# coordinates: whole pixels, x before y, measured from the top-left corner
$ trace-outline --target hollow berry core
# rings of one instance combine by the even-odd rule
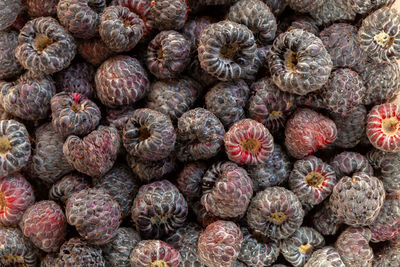
[[[10,142],[8,138],[3,136],[4,137],[0,137],[0,155],[3,155],[8,153],[11,149],[12,148]]]
[[[168,267],[168,265],[165,261],[161,260],[155,260],[157,261],[153,261],[150,265],[150,267]]]
[[[270,221],[274,223],[275,224],[281,224],[285,221],[286,217],[286,215],[282,212],[274,212],[276,213],[272,213],[269,217]]]
[[[300,246],[299,249],[302,254],[309,254],[312,250],[312,246],[309,244],[304,244]]]
[[[394,135],[397,133],[399,126],[399,122],[397,118],[395,118],[391,117],[393,118],[388,118],[383,120],[382,123],[382,128],[383,132],[387,135]]]
[[[289,51],[287,57],[287,66],[290,72],[296,72],[297,69],[296,69],[298,62],[298,56],[297,52]]]
[[[47,36],[43,34],[39,34],[35,39],[34,44],[35,49],[40,52],[41,52],[45,49],[54,42],[53,41],[53,40],[48,37]]]
[[[243,141],[242,140],[241,145],[242,149],[251,153],[254,153],[258,151],[260,146],[260,142],[258,140],[254,139],[247,139]]]
[[[306,178],[306,182],[309,186],[316,187],[320,187],[324,180],[324,176],[320,173],[316,172],[311,172],[307,174]]]
[[[274,118],[281,117],[282,116],[282,112],[278,110],[273,110],[275,111],[271,111],[270,114],[271,117],[276,117]]]
[[[142,141],[143,141],[149,138],[150,137],[150,133],[148,128],[146,126],[142,126],[141,128],[140,126],[139,135],[139,140]]]
[[[379,34],[375,35],[374,39],[380,46],[385,47],[389,47],[393,44],[394,40],[394,38],[392,37],[384,31],[381,31]]]
[[[229,60],[233,60],[239,50],[239,45],[230,43],[225,45],[221,48],[220,53],[221,58]]]
[[[168,217],[168,215],[165,215],[161,214],[163,215],[158,215],[151,218],[152,222],[158,224],[165,223],[167,221]]]

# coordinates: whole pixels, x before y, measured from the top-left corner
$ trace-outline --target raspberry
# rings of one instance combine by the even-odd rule
[[[139,267],[156,266],[161,266],[176,267],[180,266],[180,261],[181,261],[179,252],[168,244],[160,240],[143,240],[138,243],[131,252],[130,259],[131,266]]]
[[[89,187],[89,179],[85,175],[78,173],[72,173],[66,175],[60,180],[52,185],[49,191],[49,199],[61,202],[63,205],[71,195]]]
[[[5,177],[10,174],[20,170],[27,164],[29,159],[31,155],[31,146],[29,138],[29,134],[24,125],[14,120],[0,120],[0,178]]]
[[[334,266],[341,267],[345,267],[344,263],[343,262],[340,257],[339,253],[332,247],[331,246],[327,246],[318,250],[313,253],[307,262],[304,266],[305,267],[336,267]]]
[[[273,138],[272,136],[264,125],[251,119],[245,119],[234,123],[224,137],[225,149],[229,159],[239,164],[257,165],[266,163],[268,158],[273,153]]]
[[[119,227],[121,214],[118,202],[111,197],[104,189],[96,189],[88,188],[75,193],[69,197],[66,203],[65,209],[67,221],[70,225],[75,226],[80,235],[90,243],[98,245],[102,245],[108,243],[116,235],[118,227]]]
[[[250,98],[248,105],[248,109],[249,117],[264,124],[272,133],[278,133],[284,126],[288,117],[296,107],[296,98],[294,94],[283,92],[276,86],[270,78],[263,78],[258,81],[253,83],[251,86],[251,91],[255,92]]]
[[[122,133],[125,126],[127,122],[132,115],[134,111],[133,107],[129,106],[119,108],[115,109],[108,109],[107,111],[107,115],[105,119],[108,125],[113,127],[117,129],[121,136],[122,138]]]
[[[57,261],[57,254],[53,253],[49,253],[41,260],[40,265],[40,267],[51,267],[55,266],[55,265]]]
[[[316,8],[310,11],[310,15],[314,18],[318,25],[329,24],[334,22],[343,21],[352,21],[356,18],[356,13],[352,10],[352,6],[350,4],[348,0],[337,0],[333,1],[323,1],[323,4]]]
[[[239,227],[234,222],[220,220],[211,224],[200,234],[198,242],[198,254],[201,262],[207,266],[211,267],[215,267],[219,266],[223,267],[232,266],[238,257],[243,240],[243,236]]]
[[[176,180],[178,188],[186,198],[186,199],[199,198],[201,197],[202,191],[201,185],[203,177],[207,169],[207,165],[202,162],[187,163],[179,174],[177,180]]]
[[[168,115],[172,121],[176,121],[183,113],[187,111],[193,106],[195,102],[199,97],[202,92],[202,88],[200,84],[193,79],[186,76],[184,76],[177,79],[172,79],[156,81],[152,83],[148,94],[147,95],[147,107]]]
[[[186,67],[190,61],[190,42],[181,34],[173,30],[169,31],[163,31],[156,35],[152,41],[148,44],[146,59],[146,64],[149,71],[159,79],[176,78]]]
[[[184,225],[188,212],[188,207],[185,198],[173,184],[167,180],[162,180],[141,186],[134,200],[131,211],[132,215],[132,219],[135,224],[136,228],[143,238],[158,238],[170,234],[176,229]]]
[[[320,39],[311,33],[299,29],[295,29],[280,35],[276,38],[269,54],[268,53],[269,68],[272,78],[275,83],[281,90],[300,95],[304,95],[310,92],[318,90],[328,81],[332,66],[332,62],[331,58]]]
[[[176,134],[172,123],[168,116],[156,111],[145,108],[135,110],[130,118],[127,122],[123,131],[123,144],[129,154],[134,157],[138,157],[143,160],[157,161],[165,158],[169,156],[174,148],[176,138]]]
[[[214,22],[212,18],[205,16],[201,16],[203,17],[196,17],[187,21],[184,25],[181,31],[185,38],[190,41],[191,47],[191,51],[195,51],[196,50],[198,46],[200,41],[200,37],[205,28]]]
[[[322,207],[313,215],[312,220],[314,228],[322,234],[326,236],[327,235],[336,235],[338,232],[341,225],[341,224],[338,219],[332,212],[329,205],[329,199],[325,201],[324,200]]]
[[[1,9],[0,16],[0,31],[4,30],[13,24],[17,18],[18,14],[22,8],[22,5],[21,0],[5,0],[0,3],[0,11]]]
[[[174,171],[175,167],[175,158],[171,155],[164,159],[157,161],[153,161],[145,160],[127,155],[126,160],[129,166],[132,170],[134,174],[136,174],[139,179],[142,183],[148,183],[156,180],[160,180],[166,175]]]
[[[180,30],[184,25],[186,21],[187,17],[188,8],[185,0],[152,0],[150,6],[149,12],[146,17],[151,21],[153,27],[161,31],[168,30]]]
[[[111,58],[107,60],[98,68],[95,76],[95,80],[97,95],[101,102],[108,107],[115,107],[134,104],[134,103],[144,97],[149,87],[149,81],[145,70],[137,59],[128,56],[120,55]]]
[[[391,62],[400,59],[400,50],[399,46],[400,42],[400,33],[397,26],[400,24],[400,14],[394,9],[384,7],[374,12],[364,19],[358,33],[358,42],[365,53],[372,59],[377,62]]]
[[[17,225],[26,209],[33,204],[35,200],[35,196],[31,185],[20,173],[15,173],[0,179],[0,224],[6,226],[12,226]]]
[[[48,183],[53,183],[59,180],[66,174],[74,170],[72,166],[68,164],[65,157],[63,153],[63,145],[64,141],[58,134],[54,129],[51,123],[48,123],[43,125],[36,129],[35,133],[36,141],[36,147],[32,158],[33,166],[34,171],[38,178]]]
[[[288,156],[281,146],[275,143],[274,148],[272,153],[264,164],[254,165],[247,165],[246,167],[248,174],[251,178],[253,182],[253,188],[255,192],[261,191],[268,187],[279,185],[286,182],[292,169],[292,165]]]
[[[319,33],[319,30],[315,20],[308,16],[301,16],[297,17],[296,15],[296,18],[291,24],[287,30],[288,31],[295,29],[300,29],[311,33],[318,37]]]
[[[246,104],[249,97],[250,90],[246,83],[242,80],[236,80],[238,81],[226,82],[221,82],[212,87],[207,93],[205,97],[205,102],[207,110],[211,111],[218,117],[225,127],[228,127],[234,123],[245,118],[245,113],[244,108]]]
[[[72,135],[67,138],[63,146],[63,152],[69,164],[75,168],[79,172],[92,176],[99,176],[103,175],[111,169],[116,160],[120,145],[118,131],[112,127],[101,127],[99,129],[92,132],[88,135],[81,139],[77,136]]]
[[[114,54],[104,43],[100,38],[93,38],[91,39],[84,39],[79,41],[78,44],[78,51],[81,57],[85,59],[88,62],[95,66],[98,66]]]
[[[324,1],[322,0],[289,0],[287,1],[291,9],[304,13],[306,13],[311,11],[322,5],[323,5]]]
[[[54,128],[62,138],[66,138],[71,135],[85,136],[94,130],[98,125],[101,118],[101,114],[100,110],[96,104],[82,95],[75,93],[62,92],[55,95],[51,100],[52,122]]]
[[[18,44],[18,33],[15,31],[2,31],[0,34],[0,80],[12,78],[17,75],[18,75],[24,70],[18,61],[15,56],[15,50]]]
[[[389,103],[385,103],[380,105],[374,106],[367,116],[367,123],[366,130],[368,138],[373,146],[383,151],[390,152],[400,152],[400,130],[399,126],[400,114],[400,106],[393,104]]]
[[[76,53],[76,45],[73,38],[54,18],[48,17],[40,17],[27,22],[21,30],[18,38],[19,44],[16,49],[15,53],[16,57],[25,69],[27,69],[34,73],[41,74],[39,73],[50,74],[60,71],[69,66]]]
[[[110,6],[105,8],[102,14],[100,19],[99,32],[102,39],[107,46],[113,51],[117,52],[121,52],[128,51],[134,48],[142,37],[144,32],[145,26],[143,20],[139,18],[139,16],[129,10],[128,8],[119,6]]]
[[[315,250],[324,246],[325,242],[324,238],[322,235],[312,228],[306,227],[301,227],[290,237],[282,241],[280,248],[283,255],[287,261],[291,263],[294,267],[303,266],[308,261],[311,255]]]
[[[230,21],[222,21],[210,25],[201,33],[200,42],[198,48],[198,57],[202,68],[207,72],[222,81],[227,81],[245,78],[250,72],[257,53],[256,45],[253,34],[246,26]]]
[[[196,217],[197,222],[203,227],[206,227],[212,223],[217,221],[221,219],[206,210],[203,205],[201,205],[200,201],[196,201],[198,202],[194,202],[192,206],[193,211]]]
[[[30,17],[40,17],[53,16],[53,17],[57,15],[57,5],[59,1],[57,0],[26,0],[25,2],[27,6],[27,11]]]
[[[285,239],[292,235],[298,229],[299,229],[303,221],[304,211],[300,202],[296,195],[292,192],[282,187],[270,187],[257,193],[256,196],[252,199],[247,212],[247,222],[251,229],[259,232],[274,240]]]
[[[288,4],[288,2],[287,0],[281,1],[283,0],[263,0],[268,6],[275,15],[276,16],[281,14],[285,9]]]
[[[66,218],[60,206],[52,201],[45,200],[36,203],[27,209],[21,219],[19,225],[24,235],[29,238],[32,242],[36,246],[46,252],[56,252],[64,242],[67,234],[67,223]]]
[[[230,162],[220,162],[212,165],[207,171],[202,179],[202,188],[203,194],[201,198],[201,204],[205,207],[207,211],[221,218],[232,218],[244,215],[250,202],[253,192],[252,188],[253,184],[251,179],[243,168],[239,167],[234,163]]]
[[[392,5],[394,1],[395,0],[378,0],[374,1],[370,0],[350,0],[350,3],[354,11],[360,14],[366,14],[375,9],[377,9],[383,6],[390,5]]]
[[[295,162],[293,169],[289,177],[289,187],[297,196],[301,202],[305,204],[316,205],[320,203],[331,194],[334,187],[337,181],[335,172],[331,165],[324,162],[320,159],[314,156],[309,156],[301,160]]]
[[[334,122],[326,117],[310,109],[302,108],[297,110],[287,122],[285,130],[285,144],[288,151],[294,158],[300,159],[312,154],[319,149],[323,148],[335,141],[337,134],[337,129]]]
[[[207,72],[201,67],[198,57],[194,57],[186,69],[186,74],[188,75],[198,82],[205,88],[210,88],[214,86],[219,80],[218,79]]]
[[[223,140],[225,132],[223,125],[215,115],[207,110],[202,108],[196,108],[186,112],[179,118],[178,123],[177,143],[176,144],[177,158],[182,161],[191,161],[195,160],[208,159],[216,155],[220,150],[223,144]]]
[[[381,181],[375,177],[362,172],[357,172],[351,177],[345,176],[341,178],[334,188],[329,201],[331,210],[338,219],[351,226],[362,226],[371,224],[377,217],[382,206],[384,205],[385,193],[383,185]]]
[[[78,238],[74,237],[65,242],[60,249],[57,259],[56,266],[76,266],[105,267],[105,261],[102,255],[102,251],[96,246],[91,245],[84,241]]]
[[[98,28],[100,16],[106,6],[106,0],[60,0],[57,6],[57,14],[58,18],[63,26],[76,37],[81,38],[88,39],[95,36],[98,31]]]
[[[369,175],[373,175],[373,168],[369,163],[367,158],[360,153],[352,152],[346,152],[346,151],[336,155],[330,162],[330,164],[333,168],[336,174],[339,179],[345,176],[351,176],[357,172],[363,172]]]
[[[374,267],[386,267],[395,266],[400,264],[400,257],[399,259],[400,248],[399,244],[395,242],[393,242],[389,244],[380,249],[376,254],[375,252],[375,256],[373,264]]]

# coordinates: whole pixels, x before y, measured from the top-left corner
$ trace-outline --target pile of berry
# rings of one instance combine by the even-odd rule
[[[392,0],[0,0],[0,266],[55,267],[70,266],[195,267],[260,267],[264,266],[327,267],[373,267],[400,266],[400,106],[393,100],[400,92],[400,14],[392,8]]]

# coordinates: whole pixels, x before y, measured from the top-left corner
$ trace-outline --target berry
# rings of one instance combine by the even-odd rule
[[[26,209],[33,204],[35,200],[35,196],[31,185],[20,173],[15,173],[0,179],[0,225],[7,226],[12,226],[17,225]]]
[[[325,242],[324,238],[322,235],[312,228],[306,227],[301,227],[290,237],[282,241],[280,247],[282,253],[286,260],[296,267],[303,266],[309,259],[311,255],[315,250],[324,246]]]
[[[323,1],[323,4],[316,8],[310,11],[310,15],[314,18],[318,25],[329,24],[340,21],[352,21],[355,19],[356,15],[351,6],[348,0],[336,0],[334,1]]]
[[[117,52],[121,52],[128,51],[134,48],[142,37],[144,32],[145,26],[143,20],[139,18],[139,16],[129,10],[128,8],[119,6],[110,6],[105,8],[102,14],[100,19],[99,32],[102,39],[107,46],[113,51]]]
[[[36,203],[28,208],[23,215],[19,224],[20,227],[24,235],[30,239],[35,246],[46,252],[57,252],[65,240],[67,232],[67,223],[66,218],[60,206],[52,201],[45,200]]]
[[[159,238],[174,232],[174,230],[184,225],[188,212],[188,207],[185,198],[173,184],[167,180],[162,180],[141,186],[134,200],[131,212],[132,214],[132,219],[135,224],[137,230],[143,238]]]
[[[282,187],[270,187],[257,193],[255,197],[252,199],[247,212],[247,223],[253,231],[257,231],[274,240],[285,239],[294,234],[297,229],[299,229],[303,221],[304,211],[300,202],[296,195],[292,192]]]
[[[96,104],[82,95],[75,93],[62,92],[55,95],[51,100],[52,122],[54,129],[64,139],[71,135],[85,136],[94,130],[98,125],[101,118],[101,114],[100,110]]]
[[[373,264],[374,267],[385,267],[396,266],[400,264],[400,256],[399,258],[400,251],[400,247],[398,243],[394,242],[391,243],[385,246],[376,253],[375,252],[375,256]]]
[[[177,158],[181,161],[191,161],[204,159],[208,159],[216,155],[220,150],[223,144],[223,140],[225,132],[223,125],[215,115],[206,109],[200,108],[195,108],[184,113],[178,120],[177,139],[176,146]]]
[[[19,170],[26,166],[31,155],[31,146],[29,138],[29,134],[27,130],[24,125],[14,120],[0,120],[0,178],[6,176]]]
[[[105,127],[101,126],[98,130],[93,131],[82,139],[77,136],[72,135],[67,138],[63,146],[63,151],[68,163],[80,172],[92,176],[99,176],[103,175],[111,169],[116,160],[120,145],[120,142],[118,132],[114,127]]]
[[[13,24],[17,18],[18,14],[23,7],[21,1],[22,0],[5,0],[0,3],[0,31],[4,30]]]
[[[200,261],[207,266],[211,267],[215,267],[219,266],[224,267],[231,266],[235,262],[239,255],[241,246],[243,241],[243,236],[239,227],[234,222],[219,220],[209,225],[200,235],[198,241],[198,253]]]
[[[370,11],[380,8],[380,7],[393,4],[394,0],[379,0],[375,1],[369,0],[350,0],[350,3],[354,11],[360,14],[365,14],[370,13]]]
[[[273,153],[273,138],[266,127],[262,124],[254,120],[249,119],[245,119],[234,123],[224,137],[225,149],[229,159],[239,164],[257,165],[266,163],[268,158]]]
[[[188,75],[198,82],[205,88],[210,88],[216,84],[219,80],[218,79],[207,72],[201,67],[198,57],[194,57],[186,69],[186,74]]]
[[[319,33],[319,30],[315,20],[308,16],[301,16],[297,17],[296,15],[296,18],[291,24],[287,30],[288,31],[295,29],[300,29],[311,33],[318,37]]]
[[[140,267],[157,266],[179,267],[181,261],[179,252],[168,244],[160,240],[143,240],[138,243],[134,248],[131,253],[130,258],[130,266]]]
[[[57,14],[58,18],[63,26],[76,37],[81,38],[88,39],[95,36],[98,30],[100,15],[103,10],[106,6],[106,0],[60,0],[57,6]]]
[[[53,17],[57,15],[57,5],[59,1],[57,0],[26,0],[25,3],[26,3],[28,15],[31,17],[40,17],[53,16]]]
[[[188,9],[186,1],[182,0],[153,0],[150,5],[149,13],[147,14],[147,18],[150,20],[153,27],[161,31],[170,30],[180,30],[186,22]]]
[[[50,74],[60,71],[69,66],[76,53],[76,45],[73,38],[54,18],[48,17],[40,17],[27,22],[21,30],[18,39],[19,44],[16,49],[15,54],[17,58],[24,68],[29,70],[34,73],[41,74],[41,73]]]
[[[335,141],[337,134],[337,129],[335,124],[333,121],[319,113],[307,108],[301,108],[296,111],[288,121],[286,124],[285,133],[285,145],[289,153],[295,158],[300,159],[312,154],[318,150],[327,146]]]
[[[207,171],[202,179],[202,188],[203,194],[201,198],[201,203],[206,209],[210,213],[221,218],[232,218],[244,215],[250,202],[253,192],[253,184],[251,179],[243,168],[239,167],[234,163],[230,162],[218,162],[220,163],[213,164]]]
[[[330,164],[334,170],[336,174],[339,179],[345,176],[351,176],[357,172],[363,172],[369,175],[373,175],[373,168],[369,163],[367,158],[361,154],[356,152],[348,152],[346,151],[336,155],[330,162]]]
[[[98,66],[114,54],[104,43],[100,38],[93,38],[91,39],[84,39],[79,41],[78,44],[78,51],[81,57],[85,59],[88,62],[95,66]]]
[[[15,56],[15,50],[18,44],[18,33],[15,31],[1,31],[0,34],[0,80],[11,78],[19,74],[24,70],[18,61]]]
[[[281,14],[285,9],[288,4],[288,2],[287,0],[281,1],[283,0],[263,0],[268,6],[275,15],[276,16]]]
[[[163,31],[156,35],[152,41],[149,44],[147,49],[146,62],[147,67],[151,73],[159,79],[176,78],[186,67],[190,61],[190,43],[183,35],[175,31],[169,30],[171,31]]]
[[[143,160],[157,161],[165,158],[170,155],[174,148],[176,137],[175,130],[171,121],[168,116],[160,112],[145,108],[141,109],[136,109],[127,122],[123,131],[123,138],[122,138],[124,146],[129,154],[134,157],[138,157]]]
[[[322,234],[325,235],[336,235],[338,232],[341,225],[341,224],[338,219],[332,212],[329,205],[329,199],[325,201],[324,200],[322,207],[313,215],[312,220],[314,228]]]
[[[400,152],[400,106],[393,104],[389,103],[385,103],[380,105],[374,106],[367,116],[367,123],[366,130],[368,138],[372,145],[377,148],[383,151],[388,152]]]
[[[107,109],[107,115],[105,119],[108,125],[113,127],[117,129],[120,134],[120,135],[122,139],[122,136],[123,130],[127,122],[132,115],[134,111],[133,107],[129,106],[113,109]]]
[[[47,123],[37,128],[35,132],[36,141],[36,147],[33,154],[32,161],[33,165],[33,169],[38,178],[48,183],[53,183],[59,180],[66,174],[73,171],[73,167],[67,162],[65,157],[63,153],[63,145],[64,141],[58,134],[54,129],[51,123]]]
[[[52,267],[56,265],[57,261],[57,254],[53,253],[49,253],[41,260],[40,265],[40,267]]]
[[[168,156],[167,158],[157,161],[142,160],[142,159],[128,155],[127,154],[126,160],[133,173],[137,176],[142,183],[148,183],[156,180],[160,180],[166,175],[174,171],[175,167],[175,158],[172,156]]]
[[[289,187],[297,196],[301,202],[305,204],[316,205],[320,203],[330,195],[337,181],[336,175],[333,167],[314,156],[309,156],[301,160],[297,160],[294,165],[289,177]]]
[[[202,162],[193,162],[185,165],[181,172],[180,172],[176,181],[178,188],[187,199],[196,198],[200,198],[202,194],[202,190],[201,186],[203,177],[206,172],[207,168],[206,164]]]
[[[245,113],[244,108],[246,104],[250,94],[250,90],[246,83],[242,80],[236,80],[238,81],[226,82],[220,82],[211,88],[207,93],[205,97],[205,102],[207,110],[211,111],[218,117],[225,127],[229,127],[234,123],[245,118]]]
[[[334,214],[338,219],[351,226],[362,226],[371,224],[377,217],[381,208],[384,204],[385,194],[384,188],[382,182],[377,178],[362,172],[357,172],[351,177],[345,176],[340,179],[334,188],[329,202],[330,208]]]
[[[244,25],[229,21],[222,21],[210,25],[202,32],[198,49],[198,57],[202,68],[207,72],[222,81],[227,81],[245,78],[247,75],[251,74],[251,69],[257,53],[255,40],[252,32]]]
[[[128,56],[120,55],[111,58],[107,60],[98,68],[95,76],[95,80],[97,95],[101,102],[108,107],[115,107],[127,105],[130,105],[143,98],[148,90],[149,86],[149,81],[145,70],[137,59]]]
[[[117,230],[119,226],[121,214],[118,202],[111,197],[104,189],[94,189],[91,188],[82,190],[71,195],[66,202],[65,211],[67,220],[70,225],[75,226],[80,235],[90,243],[98,245],[102,245],[107,243],[117,234]]]
[[[203,17],[196,17],[187,21],[184,25],[182,29],[182,33],[185,37],[186,39],[190,41],[191,47],[191,51],[195,51],[196,50],[198,46],[200,41],[200,37],[205,28],[209,25],[213,23],[213,19],[209,17],[205,16],[201,16]]]
[[[331,246],[327,246],[318,250],[313,253],[307,262],[304,266],[305,267],[345,267],[344,263],[343,262],[340,257],[339,253],[332,247]]]
[[[193,211],[196,217],[197,222],[203,227],[206,227],[212,223],[217,221],[222,219],[220,219],[220,218],[207,211],[203,205],[201,205],[200,201],[196,201],[198,202],[194,202],[192,206]]]
[[[91,245],[84,241],[75,237],[70,239],[61,246],[60,251],[57,258],[56,266],[64,267],[71,266],[77,266],[100,267],[105,267],[105,261],[102,255],[101,249],[96,246]]]
[[[287,1],[291,9],[304,13],[306,13],[311,11],[322,5],[325,2],[322,0],[289,0]]]
[[[72,173],[66,175],[60,180],[52,185],[49,191],[49,199],[60,202],[64,204],[71,195],[89,187],[89,179],[85,175],[78,173]]]

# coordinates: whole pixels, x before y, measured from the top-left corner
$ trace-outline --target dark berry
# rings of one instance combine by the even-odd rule
[[[187,21],[182,29],[182,33],[185,37],[185,38],[189,40],[191,45],[191,50],[194,51],[196,50],[198,46],[200,41],[200,37],[205,28],[209,25],[213,23],[213,19],[209,17],[205,16],[201,16],[203,17],[196,17]]]
[[[15,31],[1,31],[0,34],[0,79],[6,79],[15,77],[23,71],[22,67],[15,56],[15,50],[18,45],[18,33]]]
[[[152,0],[150,6],[149,12],[146,18],[150,20],[153,27],[161,31],[166,30],[180,30],[184,25],[186,21],[187,17],[188,8],[185,0]]]
[[[336,174],[338,179],[340,179],[344,176],[351,176],[357,172],[364,172],[370,175],[373,175],[373,168],[369,163],[367,158],[361,154],[356,152],[348,152],[346,151],[336,155],[330,162],[330,164],[333,168]]]
[[[4,30],[13,24],[17,18],[18,14],[23,7],[21,1],[22,0],[5,0],[1,2],[0,3],[0,31]]]
[[[356,15],[352,8],[351,3],[347,0],[336,0],[334,1],[321,1],[324,3],[318,7],[313,9],[310,14],[314,19],[318,25],[329,24],[334,22],[347,21],[352,21],[355,19]]]
[[[325,247],[315,251],[304,266],[305,267],[346,267],[341,259],[339,253],[332,247],[328,246],[326,247]]]
[[[98,66],[114,54],[104,43],[100,38],[93,38],[91,39],[84,39],[79,41],[78,44],[78,52],[82,58],[83,58],[88,62],[95,66]]]
[[[74,237],[65,242],[60,249],[57,259],[56,266],[64,267],[71,266],[77,266],[100,267],[105,267],[106,265],[104,258],[103,258],[101,249],[96,246],[88,244],[88,243],[78,238]]]
[[[133,173],[136,174],[139,179],[142,183],[148,183],[156,180],[160,180],[166,175],[171,172],[175,170],[175,158],[171,155],[166,158],[156,161],[143,160],[139,158],[130,156],[132,155],[127,155],[126,160]]]
[[[60,180],[52,185],[49,191],[49,199],[60,202],[64,204],[71,195],[89,187],[89,181],[88,177],[82,174],[78,173],[72,173],[66,175]]]
[[[179,174],[177,180],[177,187],[187,199],[200,198],[202,194],[202,180],[204,175],[207,170],[207,165],[202,162],[187,163]]]
[[[143,240],[138,243],[134,248],[131,253],[130,258],[130,262],[131,266],[139,267],[158,266],[179,267],[181,259],[178,251],[168,244],[160,240]]]
[[[57,15],[57,5],[59,1],[60,0],[26,0],[25,2],[27,6],[27,11],[30,17],[38,17],[53,16],[53,17]]]

